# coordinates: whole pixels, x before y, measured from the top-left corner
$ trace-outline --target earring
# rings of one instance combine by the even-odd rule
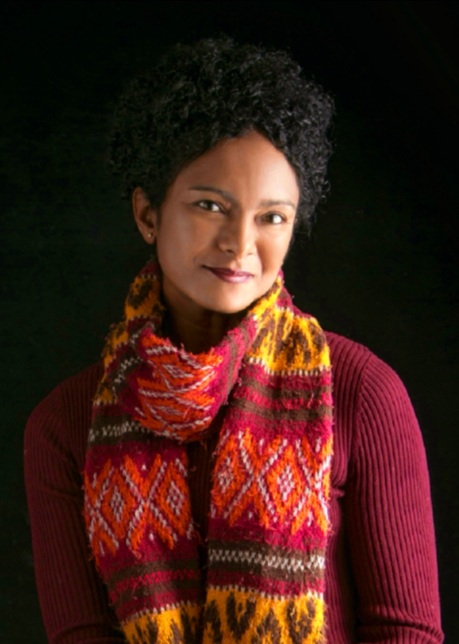
[[[153,232],[149,232],[148,235],[149,238],[153,238],[154,234],[153,236]]]

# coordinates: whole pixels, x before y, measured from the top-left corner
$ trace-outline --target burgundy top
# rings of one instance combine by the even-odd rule
[[[327,551],[326,590],[328,637],[329,644],[344,644],[355,642],[428,644],[442,642],[435,549],[429,482],[424,448],[415,415],[404,387],[397,375],[366,348],[336,334],[327,333],[333,370],[334,416],[334,450],[330,515],[332,530]],[[106,590],[95,569],[88,546],[83,517],[82,473],[84,466],[92,402],[102,369],[99,363],[60,384],[33,412],[28,422],[25,435],[25,474],[31,524],[36,578],[43,618],[49,640],[53,644],[98,643],[125,641],[116,626],[116,618],[108,606]],[[201,531],[206,531],[213,438],[206,443],[194,443],[189,446],[191,495],[194,518]]]

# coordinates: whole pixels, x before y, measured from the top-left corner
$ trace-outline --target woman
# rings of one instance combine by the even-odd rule
[[[26,476],[38,587],[45,625],[50,642],[440,642],[438,593],[428,477],[421,437],[407,394],[395,373],[363,347],[333,333],[324,333],[315,319],[295,308],[283,284],[282,267],[297,225],[308,225],[324,188],[330,146],[326,137],[332,111],[331,101],[316,84],[304,80],[297,65],[286,55],[221,39],[173,48],[149,75],[133,82],[121,99],[115,118],[111,147],[112,169],[121,177],[138,229],[155,254],[129,288],[123,320],[112,328],[106,342],[103,362],[61,384],[32,414],[26,432]]]

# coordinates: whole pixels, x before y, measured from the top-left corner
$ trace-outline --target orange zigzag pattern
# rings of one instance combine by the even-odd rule
[[[211,418],[210,411],[215,401],[215,397],[209,393],[209,386],[222,359],[217,353],[193,355],[180,351],[171,345],[165,344],[163,340],[152,334],[143,339],[143,346],[150,360],[154,361],[154,380],[138,379],[140,407],[140,413],[137,419],[144,426],[156,431],[161,431],[166,435],[165,428],[169,428],[172,434],[179,429],[181,437],[186,438],[188,434],[207,426]],[[198,372],[200,377],[195,377]]]

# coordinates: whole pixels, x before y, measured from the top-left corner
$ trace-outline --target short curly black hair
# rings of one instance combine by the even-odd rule
[[[109,151],[109,164],[114,174],[121,176],[124,197],[130,197],[135,187],[140,186],[146,194],[152,206],[159,209],[169,187],[182,168],[223,139],[237,137],[254,130],[262,134],[285,155],[297,174],[301,194],[297,218],[309,227],[314,211],[326,188],[326,167],[332,149],[327,134],[333,111],[333,101],[318,84],[303,78],[301,68],[286,52],[267,50],[259,46],[238,44],[228,37],[215,39],[204,39],[190,45],[177,44],[163,56],[149,73],[132,80],[122,95],[114,115]]]

